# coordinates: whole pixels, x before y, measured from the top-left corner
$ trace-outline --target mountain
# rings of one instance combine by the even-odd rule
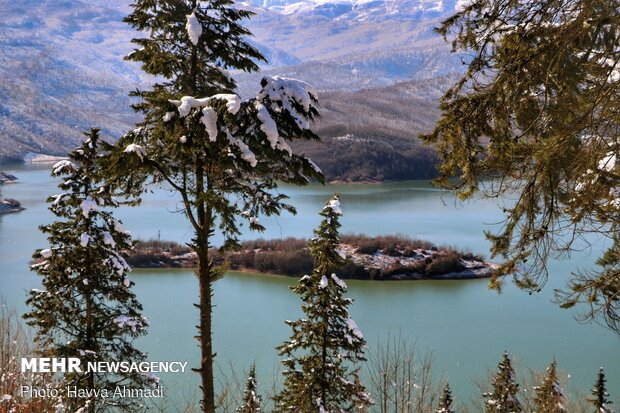
[[[319,89],[323,108],[322,119],[315,129],[326,138],[326,143],[313,148],[302,148],[318,157],[318,162],[330,154],[331,146],[359,138],[360,148],[367,142],[382,141],[386,152],[392,143],[397,142],[392,149],[402,153],[406,140],[418,149],[415,135],[431,128],[437,117],[437,98],[462,67],[459,56],[450,53],[447,44],[431,30],[458,6],[454,0],[252,0],[237,4],[257,13],[247,24],[254,36],[251,40],[269,60],[258,74],[236,74],[241,95],[247,97],[256,93],[260,76],[278,74],[307,81]],[[104,136],[113,139],[131,127],[138,119],[129,107],[131,100],[126,96],[130,90],[148,85],[151,81],[136,65],[122,60],[132,49],[131,38],[137,34],[121,20],[130,10],[130,0],[20,0],[3,4],[3,18],[0,22],[0,95],[4,97],[0,103],[0,158],[19,158],[30,152],[63,155],[81,140],[81,132],[94,126],[101,127]],[[337,179],[353,179],[351,174],[326,171]]]

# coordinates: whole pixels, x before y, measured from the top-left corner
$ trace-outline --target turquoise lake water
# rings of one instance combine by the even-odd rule
[[[495,368],[505,350],[512,352],[518,371],[525,374],[527,367],[542,370],[555,356],[568,392],[587,391],[593,386],[599,366],[607,369],[609,390],[614,400],[620,401],[620,339],[599,325],[583,325],[575,321],[573,311],[559,309],[551,300],[554,288],[562,288],[572,271],[590,266],[601,250],[596,248],[550,264],[551,278],[541,294],[531,296],[508,286],[500,297],[486,288],[486,281],[349,282],[349,295],[356,300],[351,311],[367,340],[370,353],[390,336],[401,335],[417,345],[419,351],[434,353],[435,373],[448,379],[457,397],[467,400],[478,395],[475,380],[480,380]],[[452,194],[432,188],[427,181],[368,185],[337,185],[281,188],[298,210],[297,216],[286,215],[261,221],[269,228],[261,236],[265,238],[309,237],[320,219],[317,213],[334,191],[341,194],[343,233],[402,234],[487,255],[489,246],[481,231],[492,228],[502,219],[498,206],[485,200],[456,205]],[[301,316],[298,298],[287,288],[295,282],[291,278],[235,273],[229,273],[215,286],[214,335],[218,364],[226,372],[231,365],[240,374],[255,360],[260,378],[269,385],[279,362],[274,348],[288,337],[290,331],[283,321]],[[48,245],[37,227],[54,219],[44,203],[47,196],[58,192],[55,181],[49,176],[49,166],[8,166],[3,170],[13,171],[21,181],[2,187],[2,196],[20,200],[26,211],[0,217],[0,296],[22,313],[27,290],[40,286],[40,279],[27,269],[32,251]],[[151,326],[149,335],[139,341],[139,347],[148,352],[151,360],[179,360],[197,364],[198,349],[194,339],[197,313],[192,304],[197,301],[197,281],[191,270],[135,270],[131,275]],[[146,196],[142,207],[120,209],[116,214],[135,237],[188,242],[192,235],[191,228],[180,213],[178,199],[163,189]],[[193,372],[162,377],[171,394],[190,394],[198,379]],[[258,234],[244,233],[244,238],[256,238]]]

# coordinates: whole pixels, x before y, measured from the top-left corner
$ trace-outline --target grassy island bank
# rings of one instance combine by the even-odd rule
[[[373,280],[463,279],[472,279],[490,277],[496,266],[471,253],[464,253],[448,247],[438,247],[429,242],[398,236],[369,237],[362,235],[347,235],[341,237],[340,253],[347,258],[347,264],[337,272],[340,277],[348,279]],[[226,265],[231,270],[246,271],[299,277],[312,272],[313,262],[305,239],[287,238],[275,240],[265,240],[261,239],[243,242],[239,250],[223,254],[213,251],[217,263]],[[189,247],[168,241],[149,240],[139,241],[127,260],[130,265],[136,268],[194,268],[197,262],[196,255]]]

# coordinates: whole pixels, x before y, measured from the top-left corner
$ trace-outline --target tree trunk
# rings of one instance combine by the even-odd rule
[[[198,246],[198,251],[199,265],[198,272],[200,296],[200,302],[198,306],[200,310],[199,340],[201,351],[201,362],[199,371],[201,375],[202,405],[202,409],[204,413],[215,413],[215,407],[213,363],[214,357],[212,343],[212,288],[211,277],[212,269],[209,262],[208,251],[208,242],[205,244]]]

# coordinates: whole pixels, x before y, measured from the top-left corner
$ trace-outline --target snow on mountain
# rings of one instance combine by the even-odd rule
[[[81,132],[91,127],[102,127],[104,136],[114,138],[130,127],[137,119],[129,107],[128,92],[151,82],[136,65],[122,60],[133,48],[129,40],[137,34],[121,19],[129,12],[131,0],[20,0],[0,3],[0,91],[0,157],[17,157],[29,152],[63,155],[81,139]],[[454,11],[457,0],[251,0],[237,3],[238,7],[251,9],[257,14],[246,24],[255,36],[249,40],[270,60],[260,74],[238,75],[242,94],[251,94],[261,74],[281,74],[306,80],[323,91],[351,92],[362,89],[390,86],[402,81],[432,79],[452,74],[461,67],[457,56],[451,55],[443,39],[433,33],[432,28]],[[330,99],[340,99],[343,95],[328,95]]]
[[[374,19],[383,20],[387,17],[399,19],[423,18],[436,17],[442,14],[454,11],[456,5],[456,1],[440,0],[251,0],[249,4],[285,14],[315,14],[333,18],[354,18],[359,20]]]

